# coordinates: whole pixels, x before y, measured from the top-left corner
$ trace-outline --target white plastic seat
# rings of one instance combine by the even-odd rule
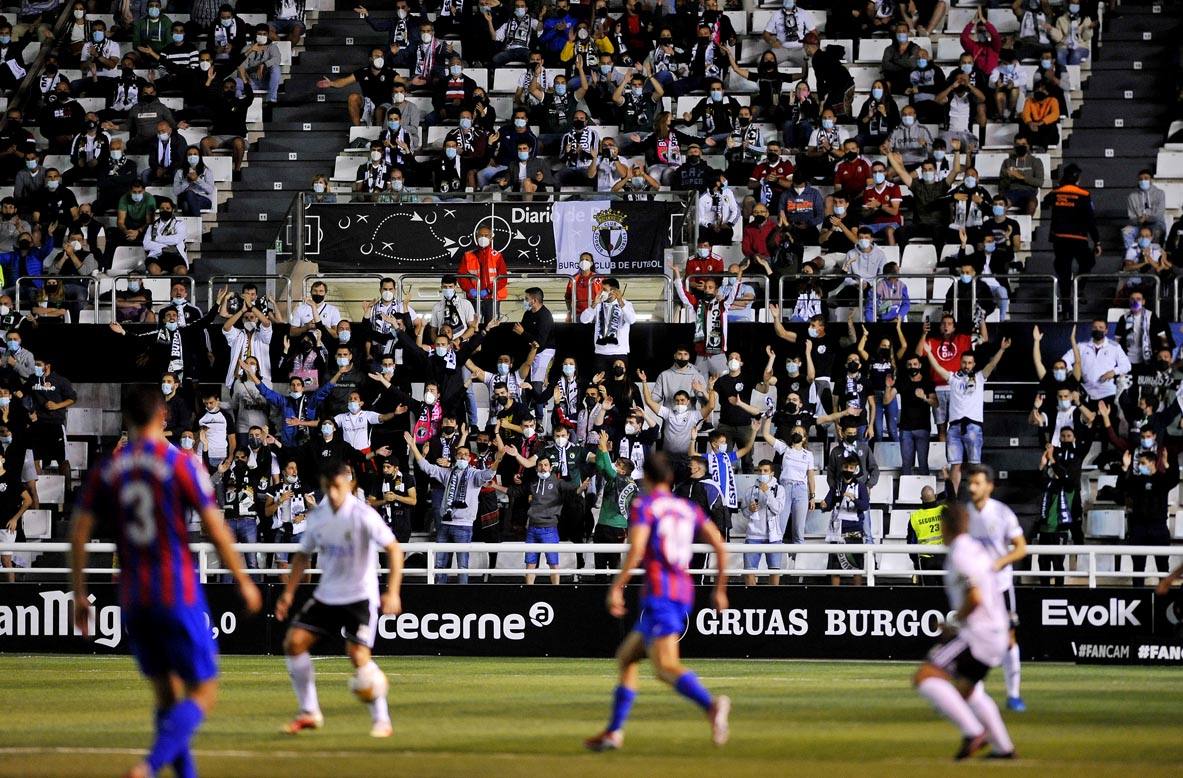
[[[898,495],[895,502],[898,505],[919,505],[921,501],[921,491],[926,486],[936,488],[936,476],[910,475],[900,475],[899,480],[899,486]]]

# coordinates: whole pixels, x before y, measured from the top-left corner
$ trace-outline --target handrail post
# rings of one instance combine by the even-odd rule
[[[296,198],[296,207],[293,222],[294,239],[292,249],[293,260],[297,263],[303,262],[305,258],[305,231],[306,227],[305,212],[305,191],[299,191]],[[290,303],[290,283],[288,285]]]
[[[1059,278],[1052,274],[1052,313],[1053,323],[1058,323],[1059,309]]]
[[[875,553],[869,551],[864,553],[864,557],[866,572],[866,586],[874,586],[875,582]]]
[[[1090,589],[1094,589],[1097,587],[1096,564],[1096,553],[1090,550],[1087,555],[1088,561],[1088,585]]]
[[[1074,276],[1072,280],[1072,300],[1073,322],[1079,321],[1079,276]]]
[[[201,544],[198,548],[199,575],[199,579],[202,584],[206,584],[208,577],[208,569],[209,563],[205,545]]]
[[[427,554],[426,565],[427,583],[433,585],[435,584],[435,554],[432,545],[429,541]]]

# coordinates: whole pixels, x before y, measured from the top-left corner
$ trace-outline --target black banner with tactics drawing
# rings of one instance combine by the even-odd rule
[[[474,248],[477,229],[486,226],[492,230],[493,248],[502,253],[509,270],[570,274],[578,268],[578,252],[566,259],[557,249],[557,243],[593,252],[598,272],[663,272],[665,248],[670,245],[671,221],[671,216],[682,212],[682,205],[675,202],[572,202],[471,203],[467,202],[309,204],[305,211],[305,259],[319,264],[321,271],[386,270],[393,272],[455,272],[463,253]],[[568,231],[579,236],[578,242],[555,237]],[[557,219],[568,218],[568,226],[560,227]]]
[[[721,612],[709,608],[709,592],[703,587],[679,639],[684,656],[731,658],[921,659],[941,634],[948,610],[942,591],[934,587],[736,587],[729,590],[730,608]],[[404,613],[378,619],[374,652],[379,655],[516,656],[610,657],[638,614],[635,586],[630,594],[630,613],[622,621],[611,618],[604,609],[605,586],[416,585],[403,588]],[[1179,626],[1164,615],[1173,602],[1146,589],[1019,588],[1019,642],[1025,658],[1064,661],[1101,657],[1100,647],[1176,637]],[[93,587],[92,641],[77,636],[72,629],[72,596],[67,586],[43,584],[0,585],[0,651],[34,653],[126,653],[129,649],[113,586],[99,583]],[[204,587],[210,607],[209,627],[224,653],[279,654],[286,626],[271,615],[282,588],[274,584],[264,585],[264,615],[246,616],[231,584],[215,584]],[[1156,648],[1121,656],[1127,661],[1171,659]],[[340,641],[320,646],[322,652],[340,652]],[[306,586],[297,597],[297,606],[313,590]]]

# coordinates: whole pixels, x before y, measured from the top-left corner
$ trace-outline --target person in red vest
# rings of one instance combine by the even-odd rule
[[[569,310],[575,311],[571,321],[577,322],[580,316],[590,305],[592,301],[598,299],[602,291],[602,277],[596,272],[592,255],[588,252],[583,252],[579,259],[579,272],[570,278],[566,289],[565,298]]]
[[[475,249],[465,252],[460,262],[457,272],[459,284],[476,307],[478,303],[482,322],[489,322],[494,318],[495,312],[494,298],[499,302],[507,298],[508,273],[502,253],[492,248],[492,229],[487,226],[480,226],[477,231]],[[481,279],[478,286],[477,278]]]

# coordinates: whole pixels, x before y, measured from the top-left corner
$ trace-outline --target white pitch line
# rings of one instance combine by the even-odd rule
[[[465,752],[443,751],[386,750],[269,750],[196,749],[190,752],[196,757],[243,759],[268,758],[305,759],[310,757],[327,758],[344,758],[362,756],[445,757],[468,756],[480,758],[513,759],[534,756],[544,757],[552,755],[508,752]],[[17,755],[97,755],[142,756],[146,750],[142,748],[87,747],[0,747],[0,756]]]

